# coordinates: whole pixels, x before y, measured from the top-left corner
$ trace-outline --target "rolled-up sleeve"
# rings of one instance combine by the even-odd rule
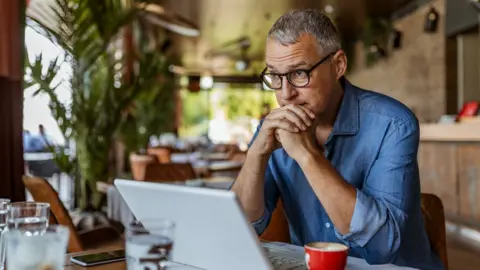
[[[265,230],[270,222],[271,216],[276,206],[277,201],[279,197],[279,192],[273,176],[270,167],[272,161],[270,157],[266,170],[265,175],[264,194],[264,198],[265,202],[263,215],[257,220],[251,223],[252,225],[258,235],[261,235]],[[248,146],[250,147],[256,138],[262,125],[264,120],[262,119],[259,124],[253,137]]]
[[[404,233],[407,219],[413,208],[419,205],[420,195],[420,189],[417,156],[419,141],[419,129],[417,120],[409,120],[392,127],[385,137],[377,158],[370,170],[362,189],[357,189],[356,202],[348,234],[342,235],[335,229],[335,235],[344,243],[358,251],[369,264],[381,264],[390,262],[394,259]]]

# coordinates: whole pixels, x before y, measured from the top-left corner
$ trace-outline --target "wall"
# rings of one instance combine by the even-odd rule
[[[458,61],[457,66],[459,67],[458,78],[458,90],[459,98],[458,96],[459,106],[466,102],[474,100],[480,100],[480,38],[478,29],[476,27],[474,30],[468,33],[464,33],[457,36]]]
[[[394,26],[403,33],[402,45],[400,49],[391,52],[388,58],[381,60],[369,68],[365,67],[363,63],[363,52],[361,44],[357,44],[355,66],[347,77],[350,81],[360,87],[380,92],[396,98],[411,108],[422,122],[431,121],[437,121],[440,116],[446,112],[445,51],[446,43],[444,34],[445,6],[444,0],[434,0],[429,4],[421,7],[412,13],[394,22]],[[426,14],[430,8],[431,3],[440,14],[440,19],[437,33],[423,33],[423,27]]]

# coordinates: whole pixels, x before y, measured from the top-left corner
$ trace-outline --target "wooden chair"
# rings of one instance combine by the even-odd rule
[[[171,150],[167,148],[159,147],[155,147],[153,148],[149,148],[147,149],[147,153],[156,157],[158,162],[161,163],[170,163],[171,161]]]
[[[446,237],[445,218],[443,205],[441,199],[432,194],[422,193],[421,196],[421,207],[425,222],[426,229],[432,249],[439,256],[443,263],[446,270],[448,270],[447,248],[446,243]],[[289,227],[283,211],[283,206],[280,199],[275,209],[268,227],[260,237],[263,240],[271,241],[290,242]]]
[[[421,196],[421,207],[423,216],[425,221],[425,225],[426,229],[432,249],[439,257],[442,261],[446,270],[448,270],[447,245],[446,247],[446,233],[445,220],[444,209],[443,204],[440,198],[434,194],[422,193]]]
[[[142,180],[146,181],[157,182],[180,181],[185,181],[191,179],[197,178],[195,171],[190,163],[158,163],[156,164],[148,164],[145,170],[145,174]]]
[[[107,225],[100,226],[91,230],[77,231],[73,223],[70,215],[59,198],[58,194],[48,182],[46,179],[37,177],[23,176],[23,181],[26,188],[31,194],[34,200],[38,202],[50,203],[50,223],[63,225],[68,227],[70,232],[68,247],[68,252],[78,252],[87,250],[92,248],[116,246],[120,247],[123,243],[120,233],[112,227]]]
[[[286,219],[284,212],[282,200],[278,200],[277,206],[276,207],[272,214],[271,220],[268,226],[265,230],[260,237],[260,240],[281,242],[290,243],[290,236],[288,222]]]

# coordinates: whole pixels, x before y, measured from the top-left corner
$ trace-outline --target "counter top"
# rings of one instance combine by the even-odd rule
[[[453,123],[451,124],[420,124],[420,140],[423,141],[456,142],[480,142],[480,123]]]

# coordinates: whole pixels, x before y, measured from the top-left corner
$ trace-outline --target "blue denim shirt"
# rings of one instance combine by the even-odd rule
[[[420,188],[417,155],[419,143],[419,126],[415,115],[406,107],[396,100],[381,94],[360,89],[344,80],[344,96],[331,134],[325,143],[325,156],[345,180],[358,189],[356,203],[348,234],[342,235],[338,232],[312,189],[297,162],[291,158],[282,148],[275,150],[270,157],[265,177],[265,211],[263,216],[252,224],[259,235],[267,226],[277,203],[277,198],[281,198],[289,225],[292,244],[301,245],[315,241],[323,241],[343,243],[350,247],[349,256],[361,257],[371,264],[391,263],[425,270],[432,269],[443,269],[442,263],[430,247],[421,211]]]

